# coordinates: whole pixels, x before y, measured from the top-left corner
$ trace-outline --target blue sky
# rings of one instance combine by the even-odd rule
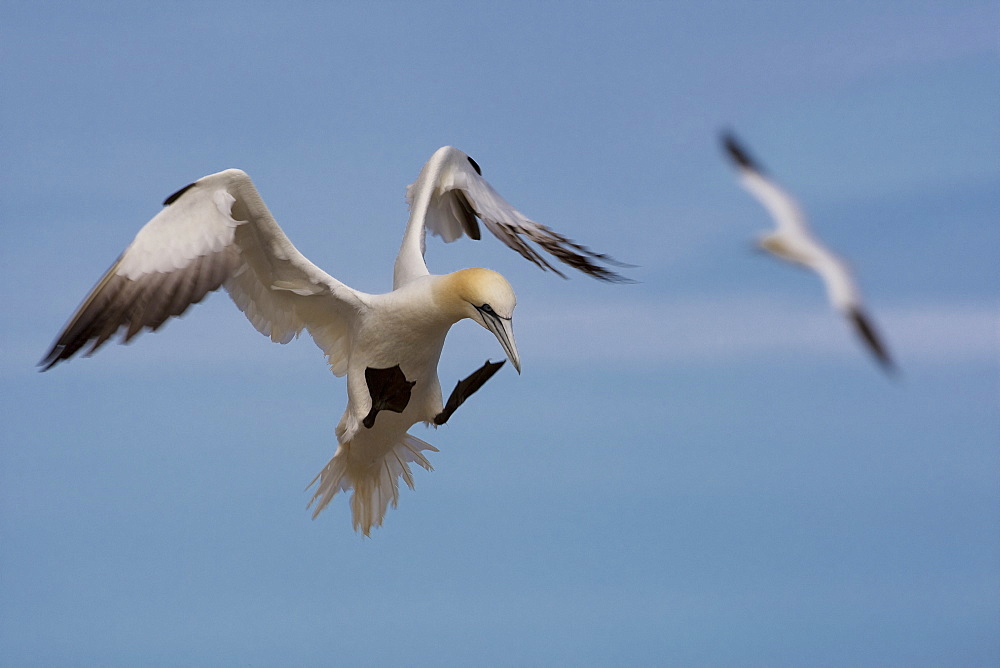
[[[7,665],[990,665],[1000,662],[1000,384],[998,272],[1000,193],[1000,6],[996,2],[684,3],[52,3],[0,2],[0,208],[4,347],[0,353],[0,663]],[[278,347],[256,333],[222,293],[155,333],[39,374],[34,367],[76,306],[167,194],[199,177],[231,166],[246,170],[293,242],[313,261],[356,289],[385,292],[406,216],[404,189],[434,150],[449,143],[473,155],[497,190],[530,217],[631,264],[632,286],[544,274],[493,240],[427,245],[432,272],[486,265],[507,275],[519,297],[515,326],[524,373],[504,369],[442,429],[413,431],[441,449],[370,540],[353,534],[344,497],[312,521],[303,488],[332,454],[346,392],[309,339]],[[903,371],[897,381],[885,377],[826,303],[817,277],[751,252],[753,238],[770,224],[762,208],[736,185],[716,138],[730,127],[806,208],[818,236],[851,261],[875,322]],[[502,351],[489,334],[466,322],[450,335],[439,374],[445,387]]]

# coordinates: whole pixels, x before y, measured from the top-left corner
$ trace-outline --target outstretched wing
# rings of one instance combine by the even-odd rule
[[[848,269],[840,259],[823,249],[823,253],[818,255],[815,262],[811,265],[824,281],[831,304],[845,317],[863,342],[886,372],[891,373],[895,371],[895,366],[886,346],[878,335],[869,316],[865,312],[860,294]]]
[[[240,170],[231,169],[199,179],[164,200],[165,208],[147,223],[83,302],[40,364],[44,371],[89,345],[88,356],[121,330],[125,344],[143,330],[156,330],[172,316],[177,316],[223,285],[256,329],[277,342],[286,343],[307,328],[327,356],[334,374],[345,374],[351,317],[364,305],[365,295],[347,287],[308,261],[288,240],[267,209],[248,176]]]
[[[721,137],[726,153],[732,162],[738,169],[742,186],[758,200],[772,216],[778,229],[794,234],[809,235],[805,216],[795,199],[766,175],[764,171],[732,134],[727,133]]]
[[[407,188],[410,217],[395,267],[394,285],[398,287],[411,279],[428,273],[424,260],[425,231],[429,230],[449,243],[464,235],[476,240],[480,239],[479,220],[503,243],[543,269],[552,271],[565,278],[532,243],[558,260],[595,278],[611,282],[629,282],[604,265],[625,266],[606,255],[594,252],[542,224],[530,220],[512,206],[483,178],[478,164],[463,152],[452,147],[443,147],[437,151],[424,166],[416,182]]]

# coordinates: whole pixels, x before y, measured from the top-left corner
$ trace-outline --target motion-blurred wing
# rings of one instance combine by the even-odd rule
[[[877,334],[870,318],[865,312],[860,294],[848,269],[840,259],[823,249],[823,253],[818,256],[812,267],[824,280],[830,302],[838,311],[844,315],[867,347],[871,350],[877,360],[887,372],[893,372],[895,367],[887,348]]]
[[[798,234],[809,234],[804,214],[795,199],[765,175],[764,171],[732,134],[724,134],[722,140],[726,153],[739,172],[741,185],[763,205],[773,218],[778,229]]]
[[[865,344],[869,348],[883,368],[890,373],[894,372],[896,367],[885,346],[877,334],[868,317],[858,306],[845,313],[845,314]]]
[[[350,319],[365,297],[329,276],[297,251],[271,216],[248,176],[243,171],[231,169],[201,179],[166,198],[164,209],[148,222],[83,302],[40,364],[46,370],[89,345],[88,356],[121,330],[125,344],[144,329],[154,330],[223,285],[256,329],[277,342],[286,343],[306,328],[326,353],[334,373],[345,373]]]
[[[396,261],[395,281],[396,287],[417,276],[428,273],[423,259],[425,228],[450,243],[464,234],[475,240],[480,239],[479,219],[503,243],[540,267],[563,276],[529,241],[560,261],[597,279],[612,282],[628,282],[628,280],[603,265],[626,266],[603,254],[596,253],[541,224],[530,220],[504,200],[482,176],[478,164],[464,153],[452,147],[443,147],[436,152],[424,166],[416,182],[407,188],[410,217],[400,254]]]

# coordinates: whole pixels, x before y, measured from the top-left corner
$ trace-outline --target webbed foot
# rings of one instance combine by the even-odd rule
[[[495,363],[488,361],[464,380],[459,381],[449,397],[444,409],[433,419],[436,425],[443,425],[466,399],[479,389],[504,365],[505,361]]]
[[[365,368],[365,377],[372,403],[370,412],[363,421],[364,426],[369,429],[373,427],[379,411],[384,410],[400,413],[404,411],[409,402],[412,388],[417,381],[408,381],[398,365],[389,368],[379,369],[369,367]]]

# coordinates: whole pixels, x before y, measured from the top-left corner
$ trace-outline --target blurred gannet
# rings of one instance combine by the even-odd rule
[[[504,364],[489,362],[458,384],[444,404],[436,368],[450,326],[467,317],[494,334],[514,368],[521,372],[512,326],[515,295],[505,277],[488,269],[465,269],[446,275],[430,275],[424,259],[426,229],[450,242],[464,235],[480,240],[479,220],[505,244],[544,269],[559,272],[526,241],[532,241],[559,260],[599,280],[626,280],[601,264],[616,263],[531,220],[512,207],[483,179],[477,162],[456,148],[444,147],[435,152],[407,191],[410,214],[394,268],[393,291],[383,294],[368,294],[352,289],[307,260],[280,229],[246,173],[231,169],[204,177],[166,198],[162,209],[142,229],[83,302],[40,364],[45,371],[90,344],[87,357],[122,329],[124,344],[145,329],[155,330],[222,285],[257,330],[279,343],[287,343],[306,329],[326,355],[332,373],[347,376],[348,404],[336,430],[339,445],[334,456],[309,486],[316,484],[314,518],[339,491],[352,491],[353,527],[368,536],[372,527],[381,525],[388,503],[397,504],[400,477],[413,489],[410,462],[432,469],[423,451],[437,448],[406,432],[414,423],[444,424],[458,407]]]
[[[793,198],[765,175],[761,168],[731,134],[724,134],[722,139],[726,152],[738,169],[742,186],[761,202],[775,220],[777,229],[759,238],[760,247],[779,258],[812,269],[824,280],[830,301],[850,322],[884,369],[889,372],[894,371],[894,364],[863,309],[860,294],[844,262],[815,239],[808,229],[805,216]]]

